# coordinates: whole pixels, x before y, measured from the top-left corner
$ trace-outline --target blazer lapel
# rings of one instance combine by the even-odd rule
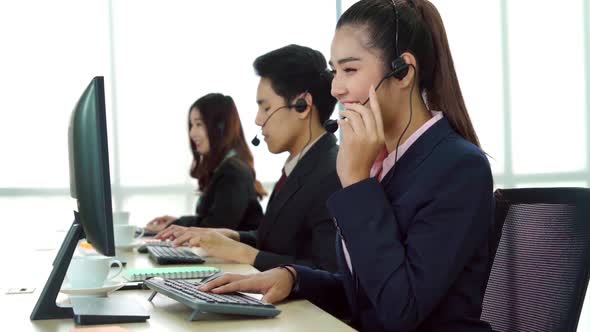
[[[344,249],[342,245],[342,238],[337,232],[336,237],[336,251],[337,261],[340,273],[345,282],[343,283],[348,300],[350,305],[353,309],[357,308],[357,298],[354,297],[354,289],[350,286],[354,284],[353,277],[345,258]]]
[[[328,151],[332,145],[335,145],[336,140],[333,134],[327,133],[305,154],[288,177],[278,193],[273,190],[267,206],[266,214],[259,228],[258,235],[258,244],[262,243],[272,228],[274,224],[278,221],[278,217],[285,205],[305,183],[307,175],[312,172],[322,155]]]
[[[258,243],[262,243],[276,223],[280,212],[288,200],[300,189],[301,185],[297,179],[292,179],[290,175],[283,185],[279,193],[274,193],[272,200],[270,200],[267,209],[266,214],[260,225],[258,235]]]
[[[443,117],[421,136],[418,139],[406,152],[398,161],[394,167],[386,174],[381,182],[384,188],[387,188],[393,180],[395,184],[394,188],[405,188],[404,184],[399,182],[409,181],[413,179],[412,174],[439,143],[442,140],[454,132],[447,119]]]

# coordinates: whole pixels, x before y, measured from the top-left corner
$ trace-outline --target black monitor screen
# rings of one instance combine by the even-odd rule
[[[90,83],[82,94],[71,115],[68,141],[69,147],[70,195],[77,200],[79,216],[87,240],[96,250],[104,255],[115,256],[115,250],[113,234],[112,213],[109,167],[107,131],[106,123],[104,77],[95,77]]]

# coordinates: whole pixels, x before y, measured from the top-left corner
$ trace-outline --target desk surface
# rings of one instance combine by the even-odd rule
[[[149,310],[151,316],[146,323],[120,324],[120,326],[133,331],[164,331],[168,330],[181,331],[218,331],[222,330],[235,331],[355,331],[348,326],[309,302],[304,300],[292,301],[277,305],[282,312],[276,318],[264,319],[211,315],[200,321],[188,321],[191,309],[162,295],[156,296],[152,303],[146,301],[152,291],[146,290],[128,290],[114,292],[110,296],[124,296],[136,299]],[[61,320],[29,321],[29,316],[49,274],[56,250],[36,251],[30,250],[29,262],[23,264],[22,257],[17,261],[15,257],[3,257],[5,266],[11,266],[11,271],[24,270],[24,273],[2,273],[0,293],[0,308],[2,308],[2,326],[18,331],[48,331],[67,332],[76,327],[71,319]],[[127,266],[131,268],[140,268],[155,267],[145,254],[138,254],[135,250],[118,253],[122,258],[127,260]],[[217,267],[227,272],[244,273],[257,272],[252,266],[241,264],[228,264],[209,258],[205,265]],[[22,287],[36,287],[33,294],[6,295],[7,288],[20,288]],[[60,294],[58,302],[67,302],[67,295]]]

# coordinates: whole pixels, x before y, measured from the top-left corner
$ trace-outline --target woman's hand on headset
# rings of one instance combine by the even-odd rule
[[[345,118],[338,121],[342,135],[341,142],[337,159],[337,172],[343,187],[346,187],[363,180],[369,177],[371,168],[379,153],[384,149],[385,145],[383,122],[380,108],[376,94],[372,85],[369,92],[369,107],[359,104],[347,104],[345,110],[341,112],[341,116]]]

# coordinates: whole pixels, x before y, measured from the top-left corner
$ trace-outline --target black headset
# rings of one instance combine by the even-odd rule
[[[391,63],[391,71],[382,78],[375,88],[375,92],[386,79],[393,77],[399,80],[403,79],[407,75],[410,66],[407,64],[399,52],[398,40],[399,38],[399,20],[398,13],[395,1],[396,0],[392,0],[392,2],[395,20],[395,30],[394,59]],[[324,124],[324,128],[329,132],[334,133],[338,128],[337,120],[329,119]],[[368,97],[361,105],[365,105],[369,100]]]
[[[309,105],[304,98],[298,98],[295,102],[295,103],[282,106],[274,110],[266,120],[265,120],[260,129],[261,130],[275,113],[280,110],[286,108],[291,108],[295,109],[296,112],[301,113],[305,112]],[[259,135],[257,133],[254,138],[250,141],[254,146],[258,146],[260,144],[260,140],[257,136]]]
[[[226,125],[226,120],[229,116],[228,114],[224,114],[219,118],[220,122],[216,125],[219,130],[222,137],[223,137],[225,131]],[[230,96],[224,95],[224,103],[225,101],[227,108],[225,109],[229,109],[236,106],[233,100]]]
[[[308,106],[309,106],[304,98],[300,98],[296,100],[294,104],[288,105],[289,108],[293,108],[299,113],[304,113]]]
[[[393,70],[383,78],[382,81],[387,78],[392,77],[392,76],[399,80],[403,79],[407,75],[409,68],[409,66],[401,56],[399,52],[398,40],[399,36],[399,18],[395,0],[392,0],[393,7],[395,19],[396,28],[395,35],[394,55],[394,59],[391,64]]]

